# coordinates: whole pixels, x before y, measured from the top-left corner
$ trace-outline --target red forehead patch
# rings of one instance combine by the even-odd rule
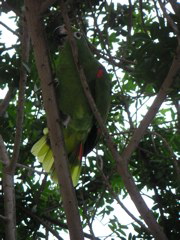
[[[99,69],[96,75],[97,78],[101,78],[103,75],[103,69]]]

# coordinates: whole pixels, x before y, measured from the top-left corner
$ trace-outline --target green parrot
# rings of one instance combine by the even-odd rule
[[[67,31],[64,26],[60,26],[55,30],[56,38],[60,47],[59,53],[55,60],[55,70],[56,76],[55,87],[55,91],[60,114],[63,124],[63,131],[65,146],[68,156],[69,164],[73,185],[76,186],[80,177],[82,157],[87,155],[95,146],[100,135],[97,123],[90,108],[82,87],[79,74],[75,65],[70,44],[67,35]],[[78,60],[82,66],[92,95],[104,122],[106,121],[110,105],[111,93],[111,85],[109,76],[101,63],[97,61],[90,50],[86,39],[81,32],[74,28],[72,28],[73,35],[77,46],[79,59]],[[33,146],[31,150],[32,154],[38,158],[46,172],[50,172],[52,178],[56,183],[57,177],[55,170],[53,155],[48,134],[48,130],[46,127],[43,132],[44,136],[37,142]]]

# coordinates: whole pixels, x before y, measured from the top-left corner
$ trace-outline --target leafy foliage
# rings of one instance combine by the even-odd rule
[[[95,55],[106,67],[112,79],[112,102],[107,125],[110,133],[113,137],[120,153],[124,150],[134,130],[142,119],[168,73],[178,42],[173,30],[154,1],[133,1],[132,5],[103,1],[76,1],[69,4],[69,13],[72,23],[82,30],[88,36],[91,48]],[[17,224],[17,239],[46,239],[49,230],[45,231],[47,223],[53,229],[60,233],[67,230],[66,221],[61,199],[59,195],[58,188],[42,170],[41,166],[30,153],[32,145],[41,135],[46,122],[46,118],[44,113],[38,76],[32,52],[28,63],[24,63],[28,76],[25,96],[23,130],[19,160],[16,171],[15,180],[15,185]],[[178,239],[179,234],[177,190],[178,186],[177,167],[177,160],[180,143],[179,132],[179,107],[178,102],[179,76],[176,76],[165,102],[147,130],[146,134],[133,154],[129,166],[140,192],[151,192],[150,197],[153,201],[152,211],[158,222],[163,228],[169,239]],[[102,138],[95,151],[86,158],[83,163],[83,169],[79,184],[76,190],[78,202],[84,228],[89,227],[92,235],[92,225],[97,217],[109,219],[108,224],[111,233],[108,238],[103,237],[102,239],[152,239],[154,238],[133,220],[131,225],[135,232],[128,234],[127,227],[114,214],[113,202],[115,201],[115,195],[125,199],[128,195],[120,176],[117,174],[115,162],[105,144]],[[0,132],[6,144],[9,156],[12,157],[16,127],[17,106],[22,47],[19,41],[13,45],[13,55],[6,47],[6,43],[0,42],[0,89],[6,91],[8,88],[11,92],[11,98],[6,111],[0,118]],[[43,14],[47,39],[53,67],[53,59],[57,53],[58,46],[53,38],[53,30],[63,22],[58,6],[55,4]],[[12,9],[16,15],[15,21],[18,35],[22,30],[21,26],[22,20],[20,14],[23,8],[23,1],[15,1],[7,0],[1,6],[1,12],[10,14]],[[177,27],[180,17],[172,9],[170,15]],[[0,214],[3,215],[3,189],[0,191]],[[4,239],[3,224],[0,228],[0,238]]]

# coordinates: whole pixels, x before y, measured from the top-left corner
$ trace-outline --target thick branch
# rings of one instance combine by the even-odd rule
[[[22,51],[22,59],[20,76],[19,87],[19,94],[17,111],[16,130],[15,141],[13,155],[12,159],[10,161],[5,148],[2,138],[1,139],[1,155],[2,159],[5,164],[3,171],[3,180],[4,202],[4,206],[5,216],[7,219],[5,226],[5,233],[6,239],[11,240],[16,240],[16,214],[15,216],[16,210],[15,202],[14,183],[14,173],[18,157],[19,157],[19,152],[21,140],[22,130],[22,126],[24,114],[23,107],[24,109],[24,97],[26,78],[27,78],[25,69],[22,63],[27,62],[29,53],[29,36],[28,38],[26,23],[24,22],[23,26]],[[11,98],[12,93],[10,89],[1,105],[1,114],[3,114],[7,107]]]
[[[5,163],[5,165],[3,168],[3,183],[4,203],[4,217],[6,218],[5,229],[5,239],[10,240],[15,240],[16,238],[16,218],[15,214],[16,210],[15,205],[14,183],[13,179],[13,175],[9,173],[7,168],[8,164],[10,161],[2,138],[0,134],[0,156],[3,163]]]
[[[36,64],[38,71],[39,76],[41,80],[41,85],[43,96],[44,105],[47,115],[47,120],[50,138],[54,159],[55,167],[60,187],[68,225],[71,239],[83,239],[83,235],[82,228],[78,211],[77,202],[74,189],[72,185],[72,181],[70,175],[68,165],[68,160],[66,152],[64,147],[64,143],[62,131],[60,125],[60,119],[54,91],[52,74],[49,60],[48,55],[47,47],[44,36],[43,29],[44,27],[39,15],[40,9],[39,1],[25,0],[28,25],[33,45],[35,56]]]

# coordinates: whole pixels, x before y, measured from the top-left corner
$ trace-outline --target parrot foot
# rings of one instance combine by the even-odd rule
[[[68,115],[65,121],[63,121],[63,124],[66,129],[68,125],[70,121],[70,119],[71,119],[69,115]]]
[[[69,115],[65,114],[62,112],[61,113],[61,117],[63,126],[64,126],[66,129],[71,119],[71,117]]]

